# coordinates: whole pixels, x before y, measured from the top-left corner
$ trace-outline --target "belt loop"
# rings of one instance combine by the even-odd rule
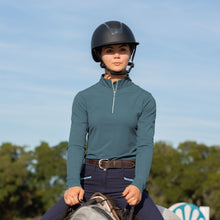
[[[94,165],[94,170],[98,169],[97,168],[97,164],[99,163],[99,160],[97,158]]]
[[[122,166],[121,170],[122,178],[123,180],[125,175],[124,170],[124,164],[122,159],[121,161],[121,168]]]
[[[121,161],[121,166],[124,171],[124,164],[122,159]]]

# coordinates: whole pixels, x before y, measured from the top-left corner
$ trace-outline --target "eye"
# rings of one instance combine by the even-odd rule
[[[123,47],[119,49],[121,50],[119,51],[123,52],[127,52],[128,51],[127,47]]]
[[[106,49],[105,52],[109,54],[113,53],[113,50],[111,49]]]

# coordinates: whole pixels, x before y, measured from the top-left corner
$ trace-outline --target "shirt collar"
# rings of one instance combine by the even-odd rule
[[[132,82],[129,76],[127,75],[126,77],[122,79],[115,82],[115,83],[118,82],[118,89],[124,88],[129,86],[133,83]],[[111,79],[108,79],[104,78],[105,73],[104,75],[103,73],[99,82],[102,83],[100,84],[106,87],[112,88],[112,83]]]

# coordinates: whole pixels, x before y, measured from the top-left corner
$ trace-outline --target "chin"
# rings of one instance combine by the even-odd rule
[[[112,70],[117,72],[122,71],[125,69],[119,68],[112,68]]]

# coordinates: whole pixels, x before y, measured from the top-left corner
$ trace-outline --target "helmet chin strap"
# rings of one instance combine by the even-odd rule
[[[122,75],[129,74],[129,73],[134,66],[134,63],[133,62],[129,62],[128,65],[129,66],[130,66],[128,70],[124,69],[126,70],[118,71],[114,71],[110,69],[105,65],[103,61],[102,60],[100,64],[101,68],[104,68],[109,71],[111,75]]]

